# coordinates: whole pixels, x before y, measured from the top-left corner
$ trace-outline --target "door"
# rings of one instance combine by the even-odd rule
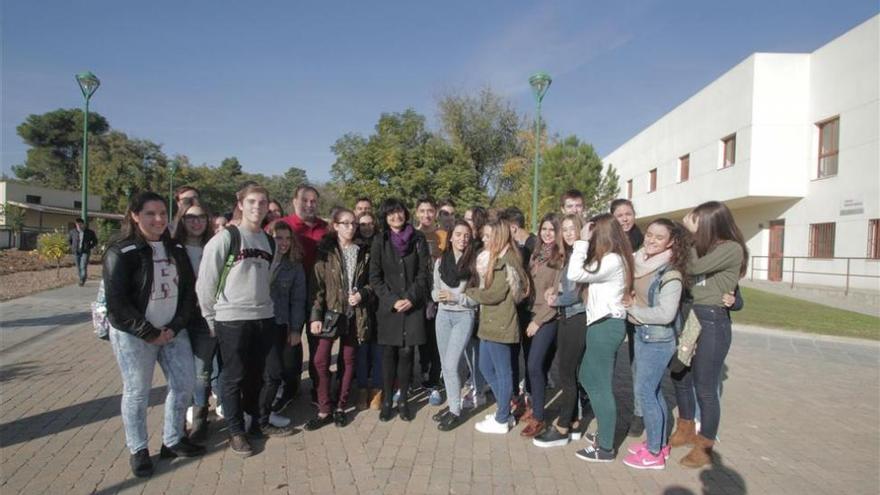
[[[773,281],[781,281],[783,273],[784,241],[784,220],[770,221],[769,257],[768,264],[768,280]]]

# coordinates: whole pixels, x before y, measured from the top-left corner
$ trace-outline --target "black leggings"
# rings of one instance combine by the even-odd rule
[[[383,360],[382,364],[383,380],[383,400],[387,405],[392,402],[394,391],[395,379],[397,380],[399,388],[401,391],[401,400],[406,399],[409,388],[412,370],[414,350],[414,346],[395,346],[383,345]]]
[[[558,323],[557,338],[557,348],[559,375],[559,385],[561,389],[559,417],[557,421],[559,428],[569,429],[574,418],[576,418],[578,402],[578,372],[585,348],[585,334],[587,330],[585,313],[580,313],[569,318],[560,318]]]

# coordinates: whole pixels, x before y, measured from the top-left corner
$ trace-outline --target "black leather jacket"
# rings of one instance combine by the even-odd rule
[[[151,340],[159,336],[161,332],[146,320],[145,314],[151,293],[153,281],[153,267],[152,250],[148,244],[140,239],[118,241],[110,246],[105,253],[103,259],[103,277],[108,315],[112,328],[132,334],[145,340]],[[165,245],[166,251],[175,264],[178,275],[178,300],[176,312],[171,322],[167,326],[177,334],[189,324],[191,317],[198,314],[195,291],[195,278],[192,267],[184,247],[174,241],[166,240]]]

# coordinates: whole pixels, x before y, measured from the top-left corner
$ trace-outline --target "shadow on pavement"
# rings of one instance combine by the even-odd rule
[[[121,395],[108,396],[23,418],[0,425],[0,447],[6,447],[39,438],[53,435],[60,432],[81,427],[85,425],[104,420],[120,415]],[[152,406],[164,403],[168,388],[164,386],[151,389],[148,404]]]
[[[702,494],[710,495],[715,494],[743,495],[747,493],[746,483],[743,477],[736,471],[724,465],[722,456],[716,452],[713,455],[713,463],[711,467],[700,472],[699,477],[702,484]],[[694,495],[693,491],[687,488],[679,486],[671,486],[663,490],[663,495]]]
[[[55,315],[4,321],[0,322],[0,325],[5,328],[42,326],[53,325],[66,325],[83,323],[91,320],[91,313],[87,311],[78,312]]]

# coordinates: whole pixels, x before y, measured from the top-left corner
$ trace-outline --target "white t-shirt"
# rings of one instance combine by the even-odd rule
[[[155,327],[160,329],[170,323],[175,314],[178,300],[178,274],[176,266],[168,255],[162,242],[149,242],[153,253],[153,281],[150,298],[145,313],[146,320]]]
[[[198,274],[201,260],[203,253],[203,246],[197,245],[191,245],[187,244],[185,247],[193,269],[194,274]]]

